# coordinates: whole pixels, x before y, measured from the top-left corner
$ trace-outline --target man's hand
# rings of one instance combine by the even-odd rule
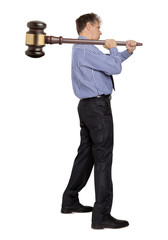
[[[126,44],[126,47],[129,53],[133,53],[133,52],[136,48],[136,41],[132,40],[128,40]]]
[[[116,41],[113,39],[109,39],[105,40],[105,45],[103,47],[109,50],[110,50],[110,48],[116,47]]]

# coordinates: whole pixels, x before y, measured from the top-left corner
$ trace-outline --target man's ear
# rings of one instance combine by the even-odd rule
[[[87,22],[86,25],[87,30],[90,30],[91,25],[90,22]]]

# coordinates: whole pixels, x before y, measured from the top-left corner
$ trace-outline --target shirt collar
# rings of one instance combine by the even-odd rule
[[[81,35],[79,35],[78,39],[89,39]]]

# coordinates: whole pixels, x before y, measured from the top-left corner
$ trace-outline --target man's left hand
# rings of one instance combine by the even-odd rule
[[[132,40],[128,40],[126,44],[126,47],[129,53],[133,53],[133,52],[136,48],[136,41]]]

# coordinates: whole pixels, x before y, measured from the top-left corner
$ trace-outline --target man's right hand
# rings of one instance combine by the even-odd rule
[[[106,39],[105,41],[105,45],[103,47],[109,50],[111,50],[109,49],[117,46],[116,44],[116,41],[113,39]]]

